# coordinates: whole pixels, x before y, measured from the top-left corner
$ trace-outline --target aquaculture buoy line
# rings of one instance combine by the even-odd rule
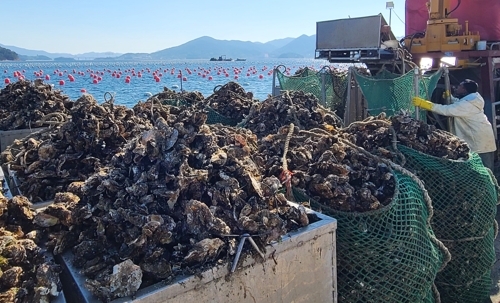
[[[279,64],[241,63],[236,62],[232,64],[222,63],[204,63],[134,62],[72,62],[68,63],[42,62],[23,62],[6,64],[1,62],[0,69],[4,71],[2,75],[3,87],[20,79],[34,80],[41,79],[56,89],[62,90],[72,98],[77,98],[84,93],[96,95],[102,95],[103,91],[113,90],[118,92],[118,104],[121,98],[130,100],[122,101],[126,104],[144,99],[144,91],[156,92],[161,90],[165,87],[175,90],[198,91],[209,95],[214,87],[233,81],[238,83],[242,83],[252,91],[256,99],[264,100],[272,90],[273,69]],[[307,67],[318,71],[320,67],[313,59],[305,64],[290,64],[284,74],[291,75],[299,68]]]

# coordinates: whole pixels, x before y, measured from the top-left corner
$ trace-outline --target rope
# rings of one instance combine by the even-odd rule
[[[292,99],[289,94],[289,91],[285,91],[283,95],[284,95],[286,102],[287,100],[290,106],[290,112],[292,113],[294,120],[295,124],[300,128],[301,128],[301,125],[296,115],[296,114],[294,106]]]
[[[284,150],[282,158],[282,163],[283,171],[288,171],[286,156],[287,153],[289,148],[289,143],[291,138],[293,134],[294,129],[294,125],[292,122],[289,127],[288,133],[285,140]]]
[[[51,113],[47,114],[40,118],[41,119],[35,122],[41,124],[54,125],[59,125],[64,123],[68,121],[69,120],[69,116],[67,114],[59,112],[53,112],[55,113]],[[49,121],[49,119],[53,119],[51,118],[56,118],[57,121]]]
[[[236,125],[239,127],[245,127],[248,122],[254,115],[256,111],[257,103],[253,103],[251,107],[249,113],[241,122]]]

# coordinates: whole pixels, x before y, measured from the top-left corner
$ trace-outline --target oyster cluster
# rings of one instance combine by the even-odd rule
[[[135,291],[134,282],[128,287],[118,287],[119,292],[113,291],[113,267],[126,260],[139,267],[142,274],[142,287],[183,274],[193,274],[213,265],[220,259],[234,258],[238,242],[238,236],[247,233],[254,236],[256,241],[262,245],[275,241],[291,229],[307,225],[309,220],[304,207],[291,207],[280,190],[281,182],[275,177],[264,178],[252,158],[257,150],[257,138],[249,130],[213,125],[206,125],[195,111],[190,115],[175,115],[175,121],[168,121],[159,115],[155,116],[155,127],[130,140],[121,151],[114,156],[109,165],[87,179],[82,189],[82,200],[72,211],[72,228],[62,241],[65,246],[74,246],[74,264],[88,277],[87,288],[105,302]]]
[[[0,302],[48,302],[60,295],[61,287],[59,276],[61,269],[46,252],[43,236],[44,232],[35,224],[37,215],[33,209],[31,204],[25,197],[17,196],[9,200],[1,195],[0,200]]]
[[[453,160],[461,160],[468,159],[470,149],[466,142],[448,132],[438,129],[434,126],[413,118],[405,113],[400,113],[389,118],[385,118],[383,114],[378,117],[371,117],[363,121],[355,122],[343,129],[344,137],[350,141],[372,153],[377,154],[390,159],[394,159],[394,153],[397,148],[397,144],[403,145],[431,156]]]
[[[282,163],[283,148],[286,138],[283,134],[269,135],[259,141],[259,156],[256,161],[271,176],[283,176],[284,166],[289,170],[289,178],[290,186],[302,190],[300,193],[312,199],[319,204],[319,209],[355,212],[364,212],[378,209],[390,203],[394,195],[395,185],[394,177],[389,167],[345,140],[337,133],[333,135],[321,130],[305,131],[294,128],[293,135],[289,136],[289,147],[286,154],[287,164]],[[287,179],[282,179],[285,183]]]
[[[160,103],[170,105],[181,105],[181,103],[195,104],[200,102],[205,99],[203,95],[199,92],[195,91],[191,92],[177,92],[166,87],[165,86],[163,91],[152,96],[146,101],[150,102],[153,100],[158,100]]]
[[[213,94],[206,98],[205,103],[207,106],[223,116],[232,120],[240,122],[249,114],[252,107],[257,104],[257,100],[253,100],[253,94],[250,92],[247,93],[241,85],[235,82],[229,82],[221,86],[215,88]]]
[[[0,90],[0,130],[4,131],[10,130],[45,127],[47,121],[54,121],[63,122],[68,119],[69,112],[73,104],[71,100],[59,90],[53,90],[52,86],[48,84],[44,84],[40,78],[32,82],[27,80],[20,80],[7,85],[4,89]]]
[[[270,97],[257,105],[255,110],[251,113],[245,119],[244,127],[250,129],[257,137],[261,138],[271,134],[276,134],[282,126],[287,126],[291,123],[303,130],[318,128],[322,128],[341,127],[342,121],[336,114],[318,104],[318,100],[314,95],[300,91],[286,91],[280,95],[275,97]]]
[[[144,130],[152,127],[150,120],[135,115],[134,111],[125,107],[108,102],[101,105],[90,95],[84,95],[74,102],[70,112],[72,119],[55,128],[51,128],[35,133],[21,140],[16,141],[1,154],[2,163],[10,168],[16,175],[19,191],[33,203],[54,199],[55,193],[66,191],[68,186],[73,182],[83,181],[109,161],[114,154],[123,146],[128,139]]]
[[[30,240],[56,255],[71,250],[74,256],[73,263],[87,279],[86,287],[103,302],[134,294],[137,290],[161,281],[168,282],[182,274],[191,275],[234,259],[240,235],[251,234],[261,248],[289,231],[310,224],[304,206],[289,206],[288,200],[305,202],[307,197],[315,210],[355,212],[365,212],[382,208],[391,202],[395,193],[395,179],[390,167],[374,155],[393,160],[395,144],[402,144],[435,156],[456,159],[467,158],[468,148],[463,141],[403,114],[386,119],[384,115],[357,122],[343,129],[340,117],[319,105],[313,94],[288,91],[259,103],[235,83],[230,82],[205,100],[200,93],[177,93],[167,89],[130,109],[108,102],[99,105],[91,95],[84,95],[67,107],[71,120],[16,141],[1,154],[2,163],[14,172],[22,195],[9,200],[0,199],[0,268],[4,273],[0,278],[0,296],[32,299],[39,295],[54,296],[60,288],[57,280],[47,292],[48,282],[37,279],[36,265],[26,269],[16,254],[6,250],[11,244],[1,239],[14,239],[15,251],[22,251],[16,241]],[[208,123],[208,107],[229,118],[243,120],[240,128]],[[24,271],[2,285],[3,277],[8,269],[2,258]],[[50,277],[60,270],[48,263],[40,271]],[[54,200],[52,204],[35,212],[31,206],[46,200]],[[171,104],[165,100],[185,100]],[[37,254],[33,260],[45,261]]]

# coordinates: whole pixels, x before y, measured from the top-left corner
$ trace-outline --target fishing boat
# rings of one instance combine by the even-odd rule
[[[224,55],[220,56],[218,57],[220,58],[215,58],[213,57],[209,60],[212,61],[233,61],[233,59],[231,58],[226,58],[226,56]]]
[[[238,58],[234,61],[246,61],[246,59],[242,58]]]

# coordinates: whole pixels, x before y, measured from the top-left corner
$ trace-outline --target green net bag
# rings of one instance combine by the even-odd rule
[[[222,115],[209,106],[205,106],[205,108],[204,108],[207,112],[207,119],[206,123],[209,124],[215,124],[220,123],[227,126],[235,126],[241,121],[235,121],[237,120]],[[185,100],[175,99],[165,99],[160,102],[165,105],[178,106],[189,106],[191,103]]]
[[[436,282],[436,284],[439,289],[442,298],[441,302],[446,303],[477,302],[479,303],[488,302],[490,290],[491,277],[490,276],[492,271],[488,269],[477,279],[466,284],[462,285],[454,285],[446,283],[440,283]]]
[[[279,69],[284,66],[280,66],[275,69],[277,77],[281,90],[300,91],[313,94],[320,101],[319,103],[326,108],[331,110],[338,111],[342,110],[342,107],[345,102],[348,84],[348,80],[347,71],[335,70],[325,67],[319,71],[315,71],[308,68],[307,67],[302,70],[299,75],[289,76]]]
[[[398,75],[391,73],[387,70],[383,70],[374,76],[366,76],[355,70],[354,75],[365,98],[368,105],[367,111],[370,115],[375,116],[383,112],[391,116],[402,110],[408,112],[411,116],[415,117],[415,108],[411,102],[411,98],[415,96],[415,91],[414,78],[415,74],[414,69],[403,75]],[[430,99],[433,91],[436,87],[439,80],[442,74],[442,69],[432,74],[419,77],[419,95],[423,98]],[[422,120],[425,120],[425,115],[421,115]]]
[[[227,117],[219,113],[210,107],[207,106],[205,109],[207,110],[207,119],[206,123],[209,124],[214,124],[219,123],[228,126],[236,126],[240,121]]]
[[[399,144],[398,149],[406,158],[405,167],[416,173],[423,182],[433,202],[434,214],[431,223],[438,240],[455,240],[473,237],[483,237],[490,229],[493,224],[496,214],[496,206],[498,202],[496,183],[490,172],[483,164],[479,156],[475,153],[471,153],[468,161],[457,161],[430,156]]]
[[[464,239],[456,241],[445,241],[443,242],[449,250],[452,257],[446,268],[437,275],[435,282],[438,289],[444,302],[482,302],[489,297],[491,282],[491,268],[496,259],[495,251],[492,247],[495,236],[495,228],[491,228],[483,238],[476,238]]]
[[[184,101],[185,100],[175,99],[164,99],[160,101],[163,105],[180,106],[184,106],[188,105],[188,102]]]
[[[482,302],[477,298],[488,298],[491,285],[490,271],[495,259],[494,239],[495,235],[495,225],[496,207],[498,200],[496,180],[492,175],[490,170],[484,167],[480,158],[476,153],[471,153],[468,161],[457,161],[434,157],[419,152],[404,146],[398,146],[399,151],[405,156],[406,162],[405,166],[416,173],[423,181],[428,192],[433,201],[434,215],[431,221],[432,227],[437,237],[449,248],[452,258],[445,270],[438,274],[435,282],[441,295],[443,302]]]
[[[438,271],[442,269],[449,260],[449,253],[442,243],[436,239],[430,225],[432,210],[430,206],[430,200],[426,200],[424,191],[415,178],[400,172],[395,172],[396,190],[392,202],[383,208],[378,210],[361,213],[341,212],[309,200],[313,208],[333,217],[338,220],[337,236],[337,264],[338,302],[378,302],[382,303],[423,302],[439,302],[439,295],[433,287],[433,282]],[[300,196],[295,189],[296,197],[300,201],[304,201],[304,194]]]

